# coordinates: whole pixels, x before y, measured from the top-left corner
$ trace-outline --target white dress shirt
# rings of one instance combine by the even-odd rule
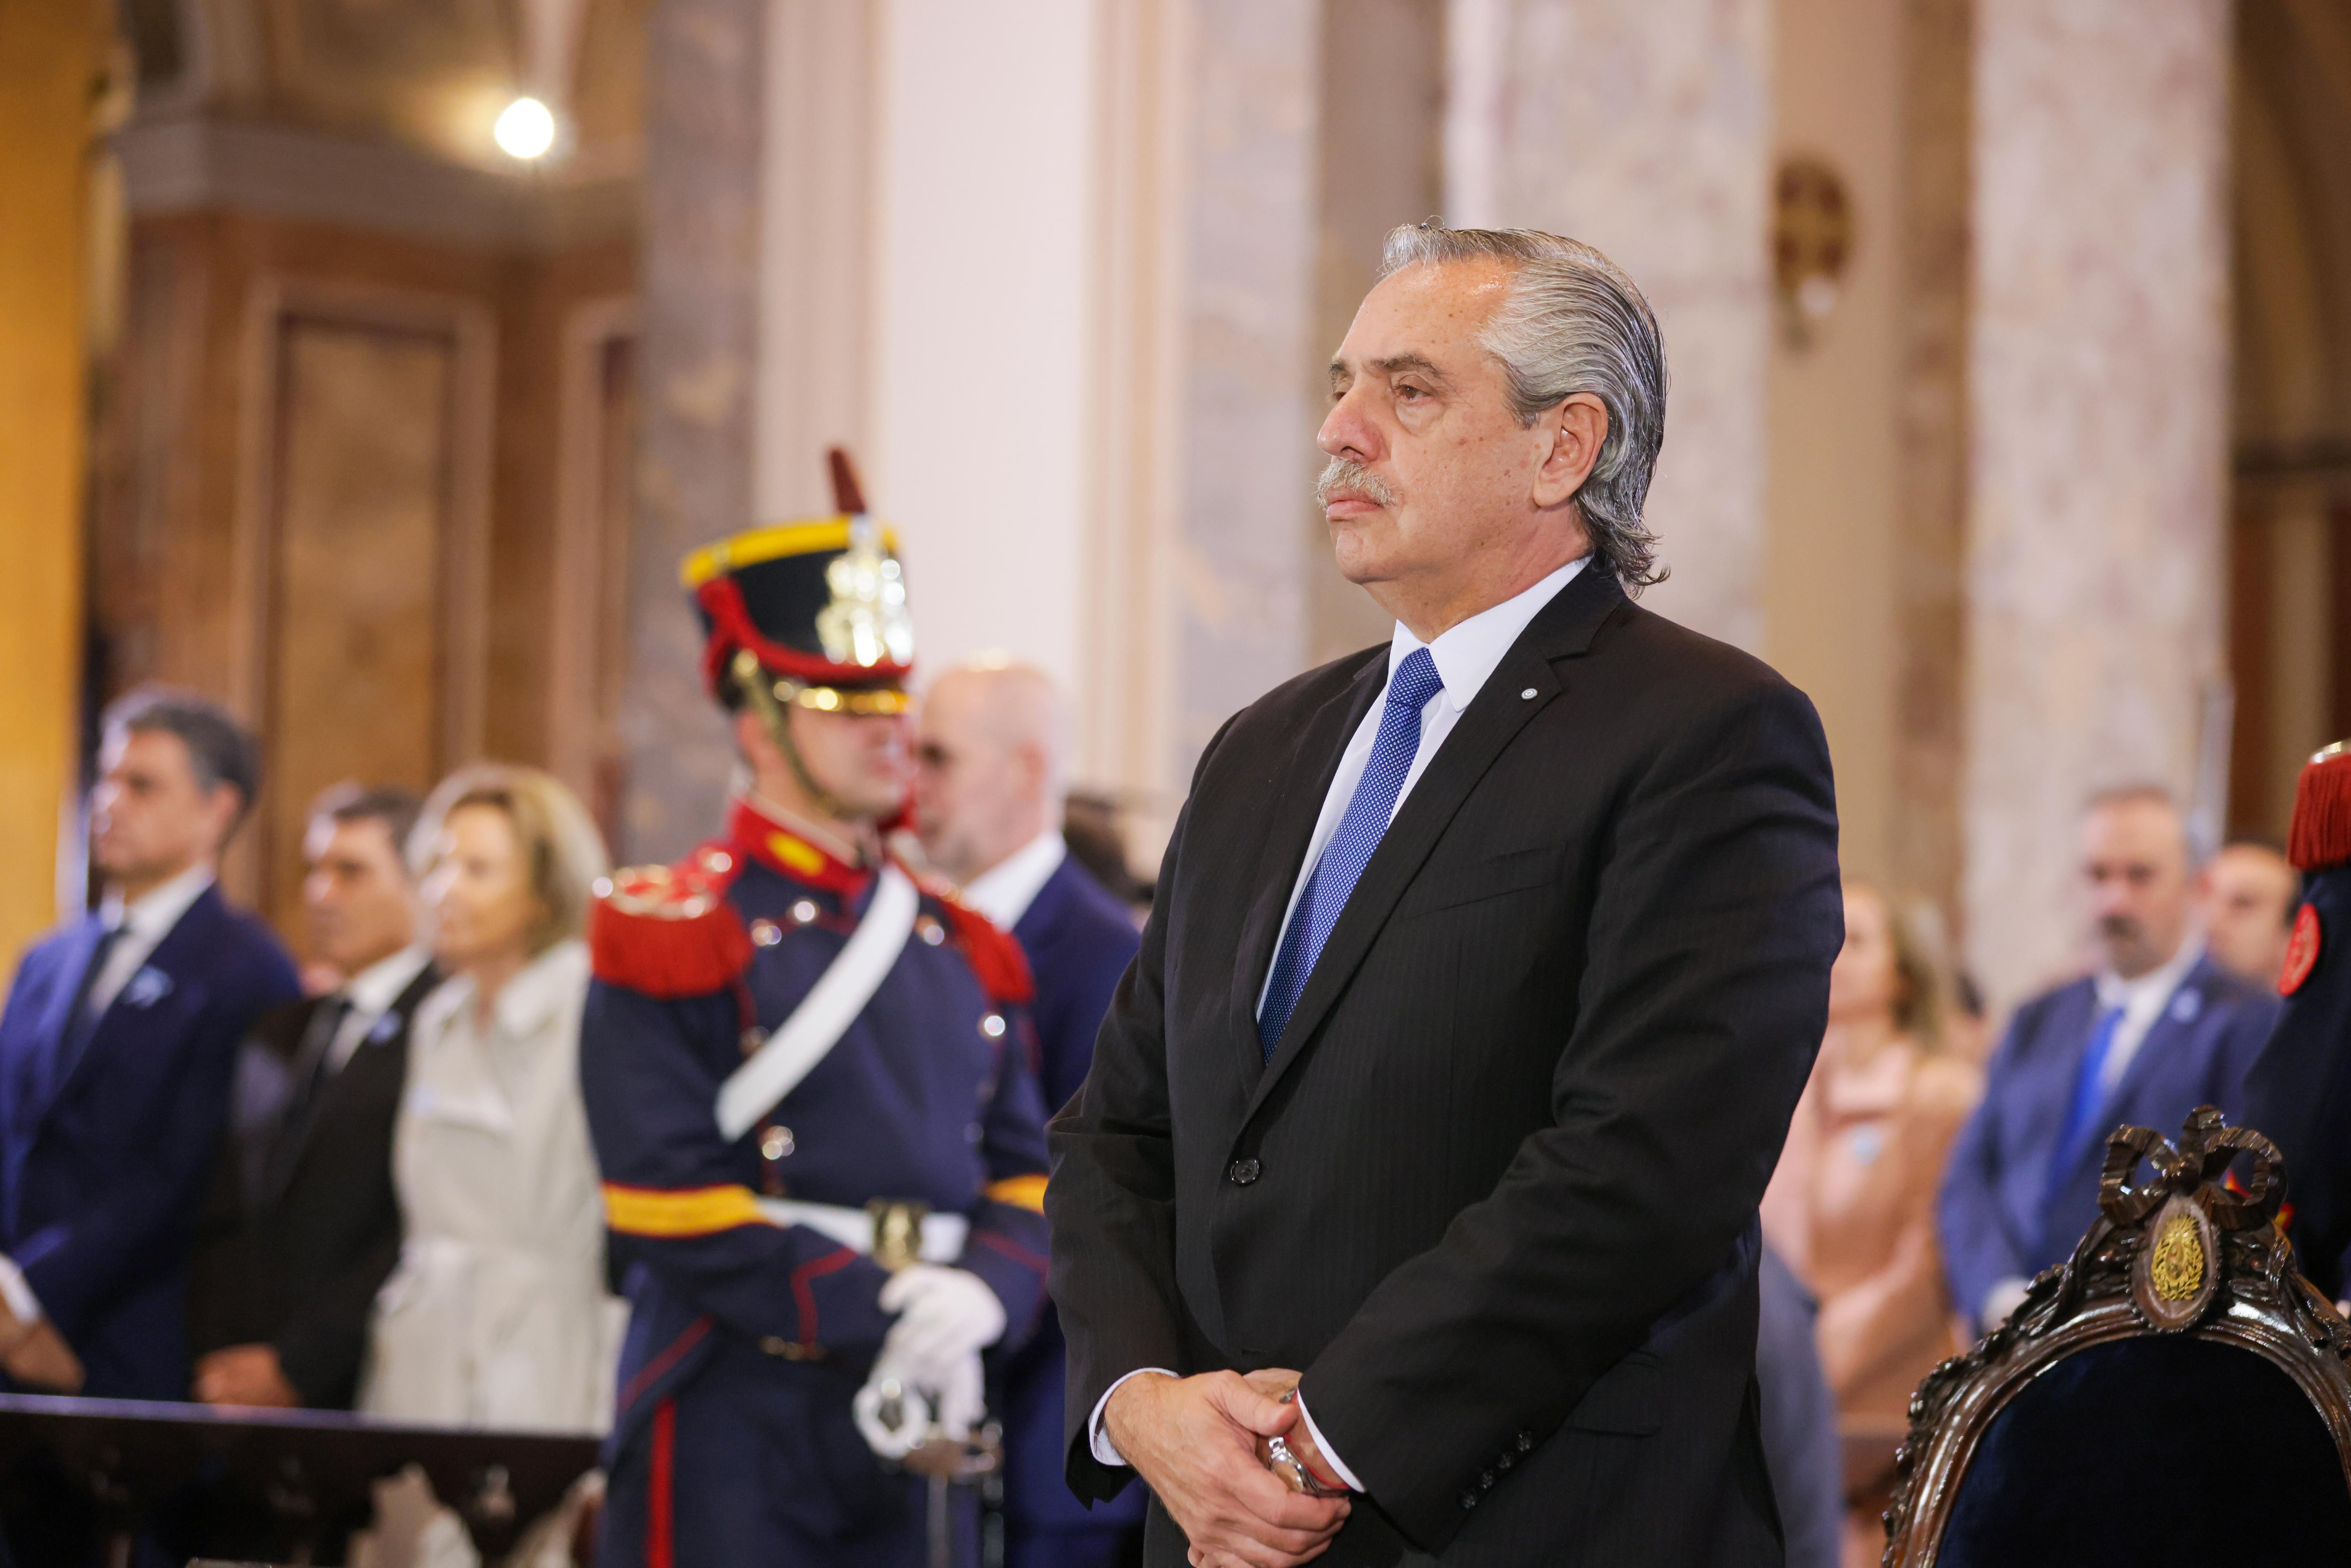
[[[2100,1094],[2111,1095],[2158,1018],[2171,1006],[2179,984],[2203,956],[2204,947],[2199,936],[2183,942],[2179,951],[2165,965],[2128,981],[2110,972],[2101,972],[2095,980],[2099,1016],[2119,1006],[2123,1010],[2101,1068]],[[2183,997],[2179,1006],[2189,1005]],[[2181,1021],[2193,1018],[2191,1011]]]
[[[84,1008],[93,1019],[104,1013],[192,905],[214,881],[214,867],[201,862],[130,902],[111,892],[103,898],[99,915],[106,928],[121,932],[89,988]],[[21,1323],[30,1324],[39,1320],[44,1312],[22,1270],[12,1259],[0,1254],[0,1300]]]
[[[1425,646],[1429,651],[1442,686],[1423,705],[1419,744],[1390,813],[1391,821],[1460,717],[1535,616],[1585,567],[1587,555],[1562,566],[1515,596],[1460,622],[1426,643],[1400,622],[1394,628],[1387,666],[1388,683],[1405,658]],[[1309,880],[1339,826],[1368,766],[1384,711],[1384,702],[1374,702],[1349,740],[1326,794],[1278,931],[1286,932]],[[1125,1463],[1103,1428],[1103,1414],[1111,1396],[1129,1378],[1149,1371],[1176,1375],[1160,1368],[1140,1368],[1116,1380],[1097,1403],[1090,1421],[1090,1448],[1097,1461],[1113,1466]],[[1322,1459],[1351,1490],[1363,1491],[1362,1484],[1324,1439],[1301,1397],[1299,1411]],[[1260,1014],[1273,977],[1270,964],[1257,1003]]]
[[[430,962],[430,951],[421,945],[409,946],[367,967],[347,982],[338,994],[349,1003],[349,1009],[328,1045],[328,1074],[339,1073],[392,1007]]]
[[[961,901],[983,914],[1002,929],[1009,931],[1024,915],[1039,892],[1067,857],[1067,846],[1059,830],[1049,829],[994,866],[977,876],[961,889]]]
[[[208,863],[199,862],[128,903],[110,892],[101,904],[100,919],[109,928],[121,931],[89,989],[87,1006],[92,1017],[102,1015],[193,904],[214,881],[214,869]]]

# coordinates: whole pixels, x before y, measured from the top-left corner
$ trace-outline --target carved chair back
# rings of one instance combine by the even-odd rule
[[[2044,1272],[2007,1322],[1928,1375],[1914,1396],[1887,1530],[1884,1568],[2085,1568],[2351,1561],[2351,1327],[2293,1268],[2292,1250],[2273,1222],[2285,1190],[2282,1158],[2269,1140],[2203,1106],[2190,1115],[2176,1145],[2148,1128],[2122,1127],[2110,1138],[2101,1182],[2101,1213],[2065,1265]]]

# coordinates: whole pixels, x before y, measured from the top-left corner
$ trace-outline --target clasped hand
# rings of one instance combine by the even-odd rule
[[[46,1315],[26,1325],[0,1303],[0,1368],[17,1383],[34,1388],[66,1394],[78,1393],[85,1376],[82,1364]]]
[[[1351,1512],[1349,1500],[1316,1498],[1294,1492],[1262,1464],[1259,1440],[1280,1435],[1294,1445],[1309,1441],[1297,1405],[1280,1403],[1280,1396],[1297,1382],[1296,1373],[1268,1371],[1249,1375],[1221,1371],[1181,1379],[1149,1372],[1120,1385],[1104,1410],[1104,1428],[1121,1455],[1151,1487],[1189,1541],[1192,1568],[1295,1568],[1321,1554]]]

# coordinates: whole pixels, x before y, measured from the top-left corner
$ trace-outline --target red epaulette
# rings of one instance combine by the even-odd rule
[[[600,889],[590,916],[588,933],[594,975],[601,980],[663,999],[705,995],[726,988],[750,962],[754,947],[737,911],[724,894],[739,872],[739,857],[723,846],[706,846],[674,866],[646,866],[617,871]]]
[[[956,944],[991,999],[999,1005],[1024,1006],[1035,998],[1033,974],[1019,941],[979,912],[960,902],[947,886],[925,878],[918,885],[946,911]]]
[[[2351,744],[2335,743],[2316,753],[2303,768],[2298,779],[2288,839],[2288,859],[2301,871],[2313,872],[2351,860]]]

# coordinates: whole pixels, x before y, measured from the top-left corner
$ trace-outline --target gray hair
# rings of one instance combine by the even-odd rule
[[[1632,280],[1596,249],[1577,241],[1531,229],[1451,229],[1433,219],[1392,229],[1384,242],[1380,278],[1408,267],[1491,257],[1512,270],[1510,290],[1479,334],[1479,343],[1504,369],[1512,411],[1525,426],[1576,392],[1588,392],[1602,402],[1609,425],[1600,454],[1574,498],[1592,543],[1593,563],[1635,591],[1667,576],[1655,560],[1655,537],[1643,524],[1642,508],[1663,436],[1667,373],[1661,332],[1648,303]]]

